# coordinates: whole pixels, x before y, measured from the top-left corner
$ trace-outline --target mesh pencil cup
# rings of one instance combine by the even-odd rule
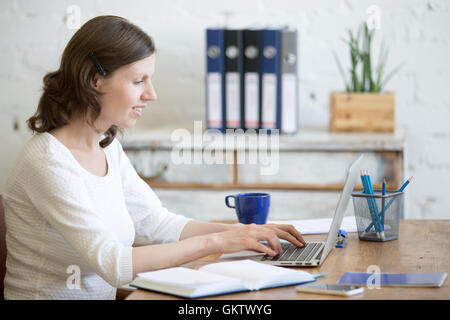
[[[388,241],[398,239],[399,233],[399,225],[401,213],[403,212],[404,196],[404,192],[391,192],[387,191],[386,195],[382,195],[381,191],[376,190],[373,195],[358,192],[352,193],[352,197],[356,220],[359,239],[367,241]]]

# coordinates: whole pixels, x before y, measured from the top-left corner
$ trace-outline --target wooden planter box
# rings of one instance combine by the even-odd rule
[[[331,93],[330,98],[330,113],[329,132],[395,132],[395,93],[384,93],[380,94],[370,93]]]

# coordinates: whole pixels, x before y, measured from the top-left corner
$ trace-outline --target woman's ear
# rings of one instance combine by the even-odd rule
[[[96,73],[93,80],[93,85],[96,90],[99,90],[101,83],[100,75],[97,73]]]

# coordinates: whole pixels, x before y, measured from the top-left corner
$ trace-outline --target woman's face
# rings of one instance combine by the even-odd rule
[[[157,96],[152,84],[151,79],[155,70],[155,54],[143,59],[117,69],[111,77],[103,78],[96,74],[95,88],[100,91],[106,93],[100,97],[99,100],[101,108],[101,112],[96,121],[101,127],[108,129],[112,124],[122,128],[126,128],[134,126],[137,120],[142,114],[147,102],[156,100]]]

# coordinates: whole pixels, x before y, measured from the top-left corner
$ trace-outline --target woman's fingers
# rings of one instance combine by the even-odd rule
[[[294,236],[287,232],[282,230],[278,230],[277,235],[281,238],[290,242],[296,246],[299,247],[304,247],[305,245],[294,237]]]
[[[306,245],[306,243],[301,234],[293,225],[285,225],[271,224],[270,226],[276,230],[277,230],[277,235],[290,242],[297,246],[302,247]],[[290,235],[291,236],[287,236],[286,233]],[[278,232],[281,231],[283,232]]]
[[[275,256],[280,253],[263,244],[255,240],[252,241],[251,241],[249,249],[252,250],[259,252],[262,252],[271,256]]]
[[[295,239],[299,241],[299,242],[303,244],[303,246],[306,245],[306,241],[303,238],[303,237],[299,231],[292,225],[285,225],[285,228],[286,226],[288,232],[295,237]]]
[[[281,254],[282,252],[282,248],[281,243],[278,237],[275,232],[271,230],[267,230],[266,233],[265,238],[260,240],[267,240],[272,248],[272,249],[276,251],[277,254]]]
[[[253,238],[258,241],[265,240],[268,242],[271,248],[276,254],[280,254],[282,253],[282,249],[280,241],[275,231],[270,229],[255,225],[253,225],[253,224],[249,226],[250,232],[249,230],[249,235]],[[266,247],[268,246],[262,245]]]
[[[282,253],[282,248],[280,238],[286,240],[299,247],[304,247],[306,243],[301,234],[294,226],[290,225],[270,224],[262,226],[254,224],[250,224],[245,226],[243,230],[247,238],[247,243],[244,245],[249,249],[268,254],[272,256]],[[269,246],[257,242],[264,240],[268,242]]]

